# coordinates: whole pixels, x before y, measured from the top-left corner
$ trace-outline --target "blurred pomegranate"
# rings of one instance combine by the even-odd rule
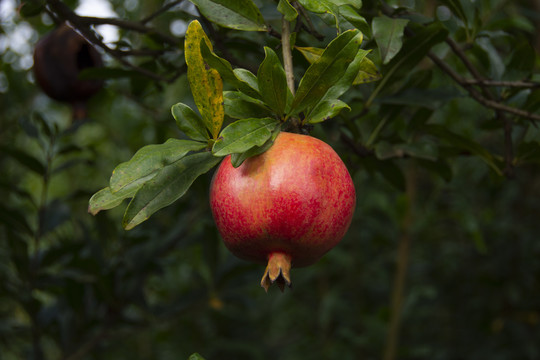
[[[103,63],[100,55],[90,43],[65,23],[38,41],[34,51],[34,71],[37,82],[44,92],[53,99],[71,104],[73,108],[73,119],[81,119],[86,117],[86,101],[103,87],[103,80],[85,80],[79,79],[80,72],[85,69],[95,67],[101,67]]]

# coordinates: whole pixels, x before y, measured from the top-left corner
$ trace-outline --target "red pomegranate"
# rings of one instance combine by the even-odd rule
[[[268,264],[260,285],[267,290],[272,283],[277,282],[282,292],[285,284],[291,286],[290,268],[307,266],[314,263],[337,244],[345,234],[351,222],[356,202],[354,185],[345,165],[337,154],[330,146],[318,139],[305,135],[282,132],[278,135],[273,146],[265,153],[248,159],[238,168],[233,167],[229,156],[224,159],[214,175],[210,191],[210,204],[217,227],[227,248],[239,258]]]

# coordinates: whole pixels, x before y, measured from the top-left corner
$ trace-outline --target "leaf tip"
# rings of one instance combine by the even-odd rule
[[[99,209],[93,208],[91,204],[89,204],[88,209],[88,213],[94,216],[95,216],[99,213],[101,209]]]

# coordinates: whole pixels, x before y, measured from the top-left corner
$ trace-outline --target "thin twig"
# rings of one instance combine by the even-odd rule
[[[514,115],[532,120],[540,121],[540,115],[516,108],[504,105],[496,101],[488,100],[472,86],[468,84],[466,80],[460,75],[455,72],[448,64],[431,52],[429,52],[428,57],[457,83],[469,92],[469,93],[476,101],[489,108],[496,110],[500,110]]]
[[[324,35],[320,34],[315,28],[309,16],[301,4],[300,5],[297,1],[293,1],[292,4],[296,9],[297,11],[305,21],[306,26],[305,27],[306,31],[316,38],[317,40],[321,41],[324,39]]]
[[[479,71],[474,66],[470,61],[464,52],[452,39],[447,37],[445,41],[450,47],[455,54],[459,57],[461,61],[466,67],[476,80],[483,80],[483,78]]]
[[[268,25],[268,28],[267,33],[271,36],[277,39],[280,39],[281,41],[281,34],[272,27],[273,26]]]
[[[370,157],[374,155],[374,150],[371,149],[356,143],[356,142],[344,133],[342,132],[340,135],[341,140],[358,156],[362,158]]]
[[[117,56],[142,56],[140,57],[149,56],[153,57],[157,56],[162,55],[167,51],[165,50],[141,49],[123,50],[117,49],[109,49],[111,50],[111,54],[113,53]]]
[[[500,98],[491,92],[488,86],[499,86],[501,82],[496,85],[488,83],[492,80],[484,79],[482,75],[469,59],[466,55],[464,50],[453,40],[449,36],[444,40],[465,66],[474,78],[474,80],[469,80],[456,73],[450,66],[431,52],[428,53],[428,57],[462,87],[467,90],[471,97],[484,106],[495,110],[497,118],[504,124],[505,144],[505,167],[504,171],[507,177],[513,176],[513,143],[512,136],[513,122],[505,115],[510,114],[534,120],[540,120],[540,116],[526,111],[509,106],[503,104]],[[406,27],[405,31],[407,35],[413,35],[412,29]],[[530,86],[535,83],[526,83],[527,87],[536,87],[539,85]],[[480,92],[473,87],[480,86]],[[518,85],[525,85],[521,81]],[[388,13],[389,9],[384,9]]]
[[[536,82],[526,81],[499,81],[484,79],[480,80],[474,79],[464,79],[464,84],[469,85],[476,85],[492,87],[500,87],[513,88],[511,87],[520,88],[536,88],[540,87],[540,83]]]
[[[494,108],[495,110],[497,119],[502,122],[504,131],[505,165],[504,173],[508,177],[512,177],[514,172],[513,157],[513,141],[512,136],[513,124],[511,120],[506,117],[506,112],[499,108]],[[445,41],[459,58],[473,76],[479,83],[481,91],[486,100],[494,103],[501,104],[498,100],[498,96],[494,95],[487,87],[483,85],[484,78],[475,66],[470,61],[463,50],[451,38],[447,38]],[[471,93],[471,88],[468,84],[463,86]]]
[[[148,70],[133,64],[125,59],[123,54],[117,50],[109,48],[91,28],[90,25],[101,24],[108,24],[111,19],[104,19],[88,17],[81,17],[74,13],[69,7],[59,0],[46,0],[51,9],[61,18],[67,21],[87,39],[91,43],[99,47],[119,61],[123,65],[150,78],[160,82],[166,82],[170,83],[176,79],[176,77],[167,78]],[[143,29],[134,25],[135,23],[122,21],[118,19],[114,19],[114,23],[119,26],[121,24],[125,25],[129,23],[133,30],[138,29],[143,33]]]
[[[134,31],[145,34],[149,34],[153,35],[157,37],[161,40],[171,45],[178,46],[181,42],[180,40],[174,37],[164,33],[160,32],[153,28],[148,27],[138,22],[128,21],[116,18],[105,18],[84,16],[80,16],[76,15],[78,24],[91,25],[113,25],[125,29]],[[51,1],[55,2],[56,0]]]

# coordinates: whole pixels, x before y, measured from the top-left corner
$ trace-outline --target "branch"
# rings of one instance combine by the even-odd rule
[[[313,36],[318,40],[321,41],[324,39],[324,35],[320,34],[315,28],[315,27],[312,22],[302,5],[297,2],[298,1],[293,1],[292,4],[296,9],[297,11],[305,21],[305,25],[304,27],[308,33],[309,33]],[[299,22],[302,19],[298,19]]]
[[[504,171],[505,175],[509,177],[513,176],[513,147],[512,132],[513,124],[507,117],[505,112],[500,109],[495,109],[497,118],[503,123],[504,127],[505,167]],[[451,38],[447,38],[445,41],[459,58],[473,76],[475,80],[479,82],[480,88],[486,99],[486,100],[496,102],[494,103],[499,103],[496,95],[495,95],[485,86],[481,84],[485,80],[478,70],[470,61],[463,50]],[[471,87],[466,85],[468,89]]]
[[[77,18],[76,22],[87,26],[90,25],[113,25],[125,29],[134,31],[145,34],[149,34],[154,35],[163,41],[171,45],[175,46],[180,45],[181,41],[174,37],[164,33],[160,32],[153,28],[148,27],[138,22],[129,21],[116,18],[106,18],[83,16],[79,16],[74,13]],[[57,0],[49,0],[49,2],[57,2]]]
[[[504,124],[505,144],[505,162],[506,166],[504,172],[508,178],[513,176],[513,145],[512,134],[513,122],[505,116],[508,113],[533,120],[540,120],[540,116],[529,112],[502,104],[498,98],[487,87],[487,83],[491,80],[486,80],[468,58],[463,50],[449,36],[444,40],[465,66],[474,78],[472,81],[465,79],[458,74],[447,64],[431,52],[428,53],[428,57],[444,71],[449,75],[463,88],[468,91],[471,97],[484,106],[495,110],[497,118]],[[404,29],[409,36],[413,31],[409,28]],[[389,15],[390,10],[387,5],[384,11]],[[480,93],[472,85],[480,86]],[[535,88],[538,84],[534,86],[526,86]]]
[[[370,157],[374,155],[374,150],[368,148],[364,146],[358,144],[352,139],[344,133],[342,131],[340,137],[342,139],[345,144],[349,146],[354,153],[358,156],[362,158]]]
[[[293,68],[293,63],[291,50],[290,35],[290,23],[283,16],[282,21],[282,33],[281,37],[282,47],[282,52],[284,64],[284,68],[286,76],[287,84],[293,96],[295,95],[295,84]]]
[[[166,50],[162,50],[142,49],[124,50],[114,49],[110,49],[112,54],[113,53],[117,56],[149,56],[153,57],[158,56],[163,54],[167,51]]]
[[[428,57],[445,72],[457,83],[466,90],[467,90],[474,99],[486,107],[506,112],[518,116],[532,120],[540,121],[540,115],[516,108],[504,105],[498,102],[487,99],[483,96],[462,77],[453,70],[448,64],[431,52],[429,52]]]
[[[536,82],[528,81],[498,81],[483,79],[479,80],[475,79],[464,79],[464,83],[467,85],[476,85],[492,87],[504,87],[527,88],[540,88],[540,83]]]
[[[280,39],[281,41],[281,34],[274,29],[273,28],[273,27],[269,25],[268,28],[267,33],[271,36],[277,39]]]
[[[170,78],[165,77],[131,63],[123,58],[128,52],[109,48],[91,28],[90,25],[101,24],[108,24],[129,26],[135,31],[150,33],[154,30],[140,25],[135,25],[136,23],[124,21],[119,19],[105,19],[89,17],[82,17],[73,12],[69,7],[59,0],[47,0],[49,7],[61,18],[67,21],[85,37],[89,42],[102,49],[116,59],[123,65],[150,78],[160,82],[171,82],[175,80],[177,75]]]

